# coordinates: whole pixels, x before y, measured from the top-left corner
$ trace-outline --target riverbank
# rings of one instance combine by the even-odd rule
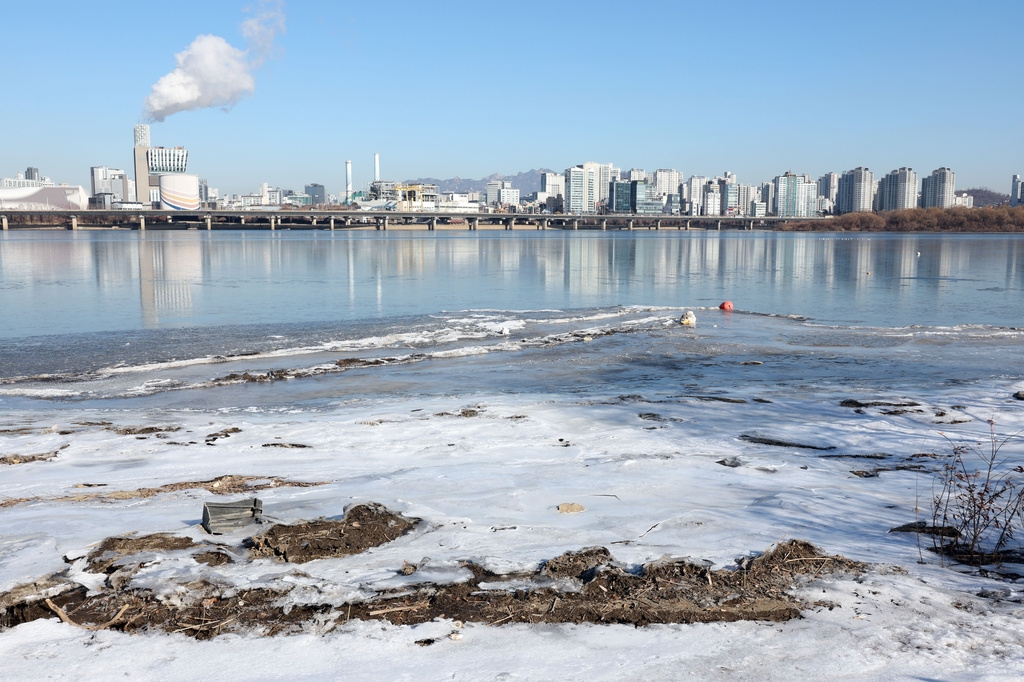
[[[852,232],[863,232],[984,233],[1007,233],[1024,232],[1024,207],[997,206],[980,208],[920,209],[874,213],[859,212],[842,215],[826,221],[798,221],[781,224],[775,229],[781,231]]]

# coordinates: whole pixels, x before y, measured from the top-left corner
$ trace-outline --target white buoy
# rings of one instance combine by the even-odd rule
[[[684,314],[680,319],[680,324],[686,326],[696,326],[696,319],[695,315],[693,311],[687,310]]]

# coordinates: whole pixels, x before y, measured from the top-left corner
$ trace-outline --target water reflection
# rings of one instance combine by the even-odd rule
[[[0,301],[6,314],[0,322],[0,337],[91,331],[107,331],[174,326],[343,320],[475,308],[527,309],[584,307],[619,304],[704,305],[732,297],[744,311],[806,315],[828,321],[892,325],[965,323],[1024,324],[1019,294],[1024,288],[1024,237],[997,235],[819,235],[755,233],[425,233],[310,232],[221,233],[11,232],[0,237]]]

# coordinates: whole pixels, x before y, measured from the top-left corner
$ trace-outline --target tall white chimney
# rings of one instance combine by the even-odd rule
[[[351,202],[352,192],[352,161],[347,159],[345,166],[345,175],[346,179],[344,201],[347,204]]]
[[[374,153],[374,181],[380,181],[380,174],[379,153]]]

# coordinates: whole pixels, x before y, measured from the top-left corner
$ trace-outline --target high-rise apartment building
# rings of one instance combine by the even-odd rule
[[[779,217],[805,218],[815,216],[817,211],[817,183],[813,181],[806,175],[798,175],[788,172],[783,175],[777,176],[773,182],[775,198],[777,208],[776,213]]]
[[[704,203],[703,189],[708,180],[706,177],[693,175],[683,183],[683,199],[686,201],[689,208],[688,215],[695,216],[702,215],[702,211]]]
[[[773,215],[777,214],[777,207],[775,201],[775,188],[773,182],[766,182],[761,184],[761,202],[765,204],[766,210],[769,213]]]
[[[675,169],[659,169],[653,172],[653,193],[655,197],[660,197],[679,192],[679,187],[683,180],[683,174]]]
[[[879,182],[877,209],[883,211],[903,210],[918,207],[918,184],[917,173],[908,167],[903,167],[897,170],[893,170]]]
[[[1013,175],[1011,183],[1010,206],[1015,206],[1024,205],[1024,182],[1022,182],[1020,175]]]
[[[647,181],[647,173],[642,169],[635,168],[628,170],[627,179],[631,181]]]
[[[737,215],[751,215],[750,211],[752,202],[760,202],[761,200],[759,188],[753,185],[741,184],[737,184],[738,206]]]
[[[708,181],[702,189],[702,200],[701,215],[712,216],[719,216],[722,212],[721,208],[722,204],[721,186],[715,181]]]
[[[326,203],[326,194],[324,186],[318,183],[314,183],[304,186],[304,192],[310,196],[312,206],[313,205],[321,205]]]
[[[839,174],[833,172],[829,172],[821,176],[818,180],[818,196],[827,198],[834,204],[836,203],[838,194],[839,178]]]
[[[618,180],[618,170],[610,163],[606,164],[602,164],[594,162],[587,162],[583,164],[584,169],[591,170],[594,174],[597,194],[594,201],[595,205],[602,202],[608,203],[609,195],[610,183],[614,180]]]
[[[948,166],[933,171],[930,176],[925,176],[922,180],[921,200],[920,205],[925,208],[951,208],[954,204],[955,182],[955,175]]]
[[[836,213],[867,212],[873,210],[875,195],[875,183],[873,174],[867,167],[858,167],[852,170],[844,172],[839,180],[836,208]]]

